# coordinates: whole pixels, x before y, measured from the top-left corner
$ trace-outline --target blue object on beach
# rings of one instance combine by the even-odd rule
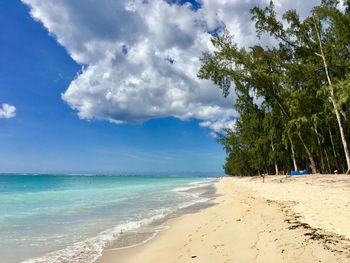
[[[311,174],[310,173],[306,168],[305,170],[296,171],[292,171],[291,170],[290,175],[294,176],[303,175]]]

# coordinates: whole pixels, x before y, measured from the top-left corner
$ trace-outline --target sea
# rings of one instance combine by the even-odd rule
[[[82,262],[87,263],[96,261],[101,255],[104,249],[110,247],[122,247],[138,245],[152,238],[160,231],[166,227],[165,221],[169,217],[180,214],[182,210],[188,212],[193,207],[210,202],[211,196],[210,189],[217,178],[205,176],[163,175],[152,176],[148,175],[136,176],[92,175],[0,174],[0,262],[5,263],[23,262],[28,263],[72,262],[77,263]]]

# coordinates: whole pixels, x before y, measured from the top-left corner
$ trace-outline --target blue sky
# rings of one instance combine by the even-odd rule
[[[202,51],[213,51],[210,32],[218,32],[224,25],[233,34],[235,42],[242,47],[249,47],[257,41],[254,28],[249,15],[249,9],[256,5],[267,5],[270,0],[229,1],[215,0],[98,0],[5,0],[0,2],[0,172],[108,172],[112,173],[131,172],[222,172],[225,154],[212,135],[216,131],[234,127],[237,114],[233,108],[235,93],[231,93],[229,98],[224,99],[218,88],[211,82],[197,79]],[[320,1],[303,1],[275,0],[277,12],[281,14],[285,9],[296,8],[302,15]],[[269,38],[264,38],[265,44],[269,44]]]
[[[74,110],[61,99],[61,95],[67,88],[81,68],[45,29],[42,24],[34,21],[29,14],[29,8],[18,1],[0,1],[0,51],[1,55],[0,72],[0,103],[5,102],[16,106],[16,117],[9,119],[0,119],[0,172],[119,172],[182,171],[219,172],[224,161],[224,154],[221,148],[209,134],[212,130],[198,126],[199,121],[193,120],[182,121],[172,117],[151,120],[141,124],[124,124],[118,125],[101,120],[90,120],[80,119]]]

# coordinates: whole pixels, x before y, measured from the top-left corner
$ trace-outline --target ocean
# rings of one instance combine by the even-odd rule
[[[151,224],[153,233],[142,239],[133,238],[139,242],[143,242],[163,227],[155,223],[180,210],[198,203],[207,202],[208,198],[195,191],[188,190],[211,185],[215,178],[188,176],[114,176],[92,175],[42,175],[20,174],[1,174],[0,179],[0,254],[1,262],[6,263],[24,262],[28,263],[71,262],[93,263],[101,255],[104,248],[116,242],[125,232],[140,229]]]

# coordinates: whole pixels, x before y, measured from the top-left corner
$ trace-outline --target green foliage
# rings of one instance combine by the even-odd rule
[[[226,173],[233,175],[255,175],[264,173],[286,172],[293,169],[293,157],[299,167],[327,172],[345,170],[344,162],[345,158],[336,119],[334,113],[334,109],[339,110],[346,129],[350,127],[349,119],[350,99],[350,21],[350,1],[345,1],[345,11],[340,11],[338,0],[323,0],[319,6],[314,7],[309,16],[301,22],[296,10],[289,10],[283,16],[283,22],[277,19],[273,1],[265,8],[254,7],[251,11],[258,38],[266,33],[275,38],[280,44],[276,47],[262,47],[259,43],[248,49],[239,49],[232,37],[226,29],[221,35],[213,37],[211,41],[216,51],[204,53],[201,59],[202,65],[198,74],[199,78],[211,80],[220,87],[226,98],[233,88],[237,94],[235,108],[240,117],[235,126],[219,133],[217,139],[224,147],[228,156],[224,167]],[[335,102],[336,108],[333,107],[331,102]],[[321,45],[323,54],[319,54]],[[329,77],[333,83],[329,86]],[[327,61],[326,68],[323,60]]]

